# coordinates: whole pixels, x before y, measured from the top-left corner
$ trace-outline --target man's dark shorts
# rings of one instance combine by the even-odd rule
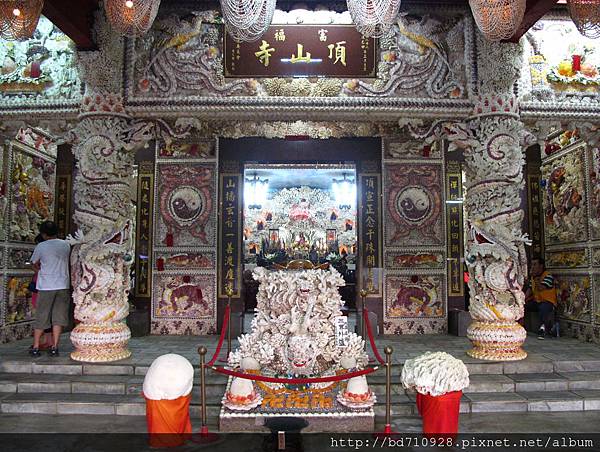
[[[34,324],[34,328],[44,330],[54,325],[59,325],[65,327],[69,325],[69,308],[71,296],[69,289],[62,289],[58,290],[39,290],[37,298],[36,318]]]

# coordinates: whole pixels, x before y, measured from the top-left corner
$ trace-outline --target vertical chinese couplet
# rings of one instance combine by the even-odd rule
[[[359,174],[360,185],[359,216],[359,252],[362,275],[361,288],[365,289],[371,294],[376,295],[380,295],[380,280],[381,276],[377,269],[381,268],[381,226],[380,222],[381,214],[381,198],[380,193],[381,189],[380,178],[380,174]]]
[[[149,298],[151,295],[151,253],[153,197],[154,179],[154,166],[152,162],[141,162],[139,166],[138,181],[137,225],[136,244],[136,260],[135,264],[136,268],[135,293],[137,297],[142,297]]]
[[[447,168],[447,202],[446,206],[448,227],[447,226],[448,274],[448,296],[463,296],[464,291],[462,271],[462,225],[463,220],[462,209],[462,182],[460,162],[449,161]]]
[[[222,204],[220,223],[220,240],[219,244],[220,248],[219,289],[219,297],[227,297],[229,291],[234,299],[240,297],[241,283],[241,204],[241,197],[240,193],[241,185],[241,175],[237,174],[222,174],[220,190],[221,194]]]

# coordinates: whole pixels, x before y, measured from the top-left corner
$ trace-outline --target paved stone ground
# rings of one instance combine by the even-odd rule
[[[526,433],[530,432],[543,433],[567,432],[574,433],[600,433],[600,411],[586,412],[518,413],[494,413],[460,414],[460,432],[477,433]],[[0,433],[146,433],[146,421],[144,416],[110,416],[104,415],[82,416],[75,415],[5,414],[0,414]],[[417,416],[400,418],[393,421],[393,430],[397,432],[421,432],[421,420]],[[200,419],[192,418],[193,431],[197,431],[200,427]]]
[[[195,364],[199,363],[198,346],[205,345],[208,349],[208,359],[213,355],[217,342],[217,336],[147,336],[131,339],[129,346],[133,357],[117,362],[126,365],[148,365],[158,356],[168,353],[176,353],[185,357]],[[468,356],[465,352],[472,347],[467,338],[448,335],[408,335],[406,336],[379,336],[376,340],[381,355],[386,344],[394,347],[393,362],[400,364],[407,359],[417,356],[427,351],[445,351],[469,364],[490,364]],[[575,339],[567,338],[539,340],[530,334],[523,348],[529,353],[525,360],[513,363],[517,367],[524,363],[537,363],[531,371],[535,372],[544,367],[543,363],[549,364],[553,361],[562,361],[567,362],[600,360],[600,344],[583,343]],[[25,339],[14,343],[0,344],[0,360],[11,360],[28,358],[27,352],[32,339]],[[67,334],[63,334],[60,345],[61,356],[57,358],[50,358],[45,355],[34,361],[40,364],[49,361],[56,363],[73,363],[68,356],[73,349]],[[237,347],[237,341],[233,341],[232,348]],[[513,366],[509,363],[505,363],[505,368]],[[225,355],[226,343],[221,354]],[[597,370],[583,368],[579,370]]]

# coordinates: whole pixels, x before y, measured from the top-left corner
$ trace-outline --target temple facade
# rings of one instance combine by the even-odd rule
[[[44,17],[31,41],[0,43],[1,225],[2,286],[0,340],[5,343],[29,336],[34,315],[28,289],[33,272],[28,262],[40,221],[55,218],[62,236],[71,236],[74,315],[78,323],[70,335],[83,360],[114,360],[126,356],[128,313],[147,320],[146,333],[156,335],[202,335],[219,333],[226,304],[231,303],[234,331],[241,331],[241,313],[252,308],[252,287],[244,274],[258,266],[272,267],[300,259],[333,266],[342,273],[349,289],[342,294],[349,310],[366,307],[380,335],[448,334],[449,318],[467,310],[472,320],[467,333],[473,344],[473,358],[522,360],[524,287],[528,277],[528,259],[542,256],[557,281],[561,333],[589,341],[600,342],[600,182],[599,119],[600,49],[596,41],[581,36],[566,12],[552,11],[541,19],[516,43],[487,41],[479,31],[467,6],[410,4],[387,38],[364,38],[340,12],[292,10],[279,14],[259,41],[240,44],[225,35],[219,11],[199,3],[190,8],[166,3],[149,32],[140,38],[123,38],[112,30],[102,10],[94,13],[95,50],[82,49]]]

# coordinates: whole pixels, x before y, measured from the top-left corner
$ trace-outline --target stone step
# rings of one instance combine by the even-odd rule
[[[94,394],[141,394],[144,376],[134,375],[77,375],[0,373],[0,393],[71,393]],[[561,374],[557,373],[494,375],[470,375],[470,386],[462,392],[467,393],[504,393],[530,391],[562,391],[583,389],[584,390],[600,389],[600,372],[566,372]],[[221,398],[225,390],[227,379],[221,375],[213,375],[207,378],[206,389],[208,398]],[[380,376],[369,376],[368,380],[371,388],[379,397],[385,397],[385,379]],[[391,386],[392,394],[405,394],[411,392],[405,390],[400,383],[399,376],[394,376]],[[195,378],[194,391],[199,391],[199,377]]]
[[[50,394],[19,393],[0,395],[0,412],[6,413],[82,414],[129,415],[141,416],[145,414],[145,403],[141,397],[136,395],[63,394]],[[212,419],[218,418],[221,407],[216,404],[207,404],[207,418]],[[190,407],[190,416],[195,417],[200,417],[200,404],[192,403]]]
[[[135,360],[131,358],[113,363],[89,364],[72,361],[66,353],[56,358],[45,356],[34,359],[24,356],[20,358],[5,358],[0,361],[0,373],[24,373],[70,375],[144,375],[151,364],[151,360]],[[576,372],[600,372],[600,357],[596,359],[568,360],[557,358],[551,359],[538,355],[521,361],[511,362],[486,362],[470,358],[466,354],[454,353],[454,355],[463,360],[468,368],[470,375],[495,375],[523,373],[553,373]],[[399,377],[405,358],[392,361],[392,376]],[[385,371],[381,368],[373,378],[379,378],[384,381]],[[214,371],[207,371],[207,377],[216,376]],[[193,362],[197,374],[198,372],[198,362]],[[219,360],[216,365],[224,365]]]
[[[60,394],[34,393],[0,394],[0,412],[5,413],[87,414],[138,415],[145,415],[145,402],[139,395]],[[513,393],[472,393],[462,395],[460,413],[524,412],[555,411],[577,411],[600,410],[600,390],[578,390],[574,391],[529,391]],[[402,395],[402,394],[392,396],[391,413],[393,417],[418,415],[415,403],[415,394]],[[217,418],[220,410],[220,398],[208,400],[207,408],[208,418]],[[191,415],[197,418],[200,414],[199,394],[193,393],[190,409]],[[385,417],[385,398],[380,396],[374,409],[377,417]]]

